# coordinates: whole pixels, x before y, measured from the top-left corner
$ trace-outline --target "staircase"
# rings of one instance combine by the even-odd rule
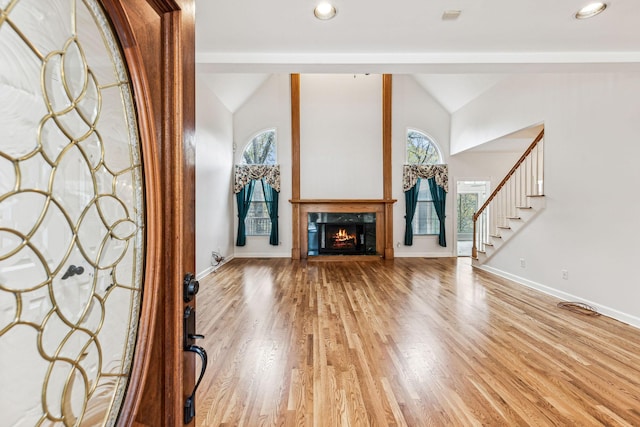
[[[473,215],[474,227],[474,236],[472,254],[475,264],[481,264],[485,262],[492,256],[523,226],[545,207],[544,192],[543,144],[544,130],[542,130],[478,211]]]

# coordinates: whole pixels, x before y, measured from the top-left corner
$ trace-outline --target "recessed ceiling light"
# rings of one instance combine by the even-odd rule
[[[324,20],[328,20],[336,16],[337,11],[335,7],[329,3],[325,2],[321,2],[314,10],[314,15],[319,19]]]
[[[590,18],[597,15],[602,12],[607,8],[607,4],[600,2],[596,2],[587,5],[578,11],[575,15],[575,19],[585,19]]]

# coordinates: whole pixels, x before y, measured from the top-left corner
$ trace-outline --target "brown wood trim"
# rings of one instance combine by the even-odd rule
[[[301,236],[300,227],[300,204],[292,204],[292,228],[293,232],[292,241],[292,259],[297,260],[301,259],[300,240],[300,234]]]
[[[170,13],[174,11],[177,11],[181,9],[180,5],[174,0],[147,0],[147,3],[155,10],[158,15],[161,15],[166,13]]]
[[[290,81],[291,89],[291,143],[292,171],[292,199],[300,199],[300,74],[291,74]]]
[[[182,425],[184,397],[192,389],[195,375],[195,355],[186,356],[182,349],[182,318],[183,308],[181,284],[183,273],[195,269],[194,197],[195,157],[195,44],[193,0],[105,0],[104,4],[118,32],[129,66],[143,142],[143,159],[146,179],[148,252],[141,322],[130,384],[118,422],[120,426],[139,424],[163,427]]]
[[[389,204],[385,204],[385,220],[384,224],[385,232],[384,230],[385,244],[384,255],[385,259],[394,259],[394,247],[393,243],[394,239],[393,232],[393,205]]]
[[[383,138],[382,142],[383,158],[383,198],[388,199],[392,199],[392,75],[385,73],[382,77],[382,96],[383,100],[382,123],[383,128],[382,130]]]
[[[153,342],[153,335],[156,325],[159,302],[159,286],[161,274],[160,270],[162,250],[162,216],[150,214],[161,211],[161,179],[159,170],[158,155],[154,118],[147,76],[139,47],[135,42],[130,23],[119,1],[104,0],[103,5],[118,36],[129,73],[138,119],[141,147],[142,164],[144,172],[146,222],[145,238],[146,254],[142,304],[140,314],[136,345],[127,392],[124,398],[117,425],[122,426],[132,425],[142,399],[145,384],[149,369],[152,352],[144,349],[151,349]]]
[[[392,186],[393,182],[392,175],[392,74],[384,74],[382,81],[383,113],[382,111],[383,131],[383,148],[383,197],[386,199],[392,199]],[[394,259],[393,232],[393,206],[387,204],[386,209],[384,228],[385,244],[384,255],[386,259]]]
[[[300,199],[300,74],[291,74],[290,78],[291,116],[291,146],[292,168],[292,199]],[[300,259],[300,239],[299,206],[293,204],[292,211],[292,259]]]
[[[177,0],[180,10],[171,14],[173,24],[179,31],[174,32],[174,58],[176,59],[175,70],[180,77],[181,85],[176,89],[174,106],[181,114],[176,117],[176,125],[182,131],[174,133],[176,145],[182,149],[181,156],[175,159],[183,165],[183,185],[176,200],[182,209],[181,240],[175,240],[177,246],[174,251],[180,251],[183,257],[180,266],[174,264],[176,282],[171,283],[176,303],[173,312],[173,327],[171,332],[177,361],[174,365],[182,368],[178,375],[174,373],[172,378],[178,394],[177,399],[173,401],[176,416],[175,420],[182,426],[184,417],[184,403],[195,387],[196,377],[196,354],[192,352],[185,352],[183,345],[183,318],[186,305],[191,305],[195,310],[197,297],[188,304],[184,303],[182,282],[186,272],[195,273],[195,243],[196,233],[195,226],[196,220],[195,201],[196,159],[195,118],[196,114],[195,89],[195,2],[191,0]],[[165,81],[165,88],[173,87],[173,82]],[[182,395],[178,393],[182,386]]]
[[[186,246],[191,243],[185,229],[187,218],[186,203],[189,198],[190,184],[187,178],[188,153],[185,152],[183,126],[184,122],[183,97],[184,86],[181,13],[174,13],[163,14],[162,25],[164,68],[162,85],[164,94],[163,115],[163,154],[164,166],[163,170],[164,188],[172,202],[165,205],[165,214],[170,225],[166,236],[168,240],[166,253],[170,256],[171,262],[167,262],[166,287],[164,306],[165,312],[165,323],[163,349],[164,355],[163,362],[165,383],[166,417],[163,421],[166,426],[182,425],[183,406],[189,387],[189,378],[195,374],[188,371],[185,365],[185,354],[182,348],[182,325],[180,321],[184,308],[181,285],[184,275],[190,267]]]

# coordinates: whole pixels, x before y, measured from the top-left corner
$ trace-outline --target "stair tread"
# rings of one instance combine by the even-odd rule
[[[541,195],[527,195],[527,197],[545,197],[544,194],[539,194]]]
[[[489,237],[500,239],[502,239],[502,236],[498,235],[489,235]]]
[[[496,228],[501,229],[511,229],[511,227],[507,226],[499,226]]]
[[[532,207],[530,206],[518,206],[515,208],[520,209],[532,209]]]
[[[523,218],[519,217],[507,217],[507,219],[514,220],[520,220]]]

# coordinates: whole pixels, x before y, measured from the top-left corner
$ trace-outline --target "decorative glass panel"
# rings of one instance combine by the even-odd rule
[[[138,324],[144,257],[144,209],[142,173],[136,120],[129,80],[117,41],[97,0],[0,0],[0,189],[0,385],[0,425],[15,426],[79,426],[114,425],[127,387]]]

